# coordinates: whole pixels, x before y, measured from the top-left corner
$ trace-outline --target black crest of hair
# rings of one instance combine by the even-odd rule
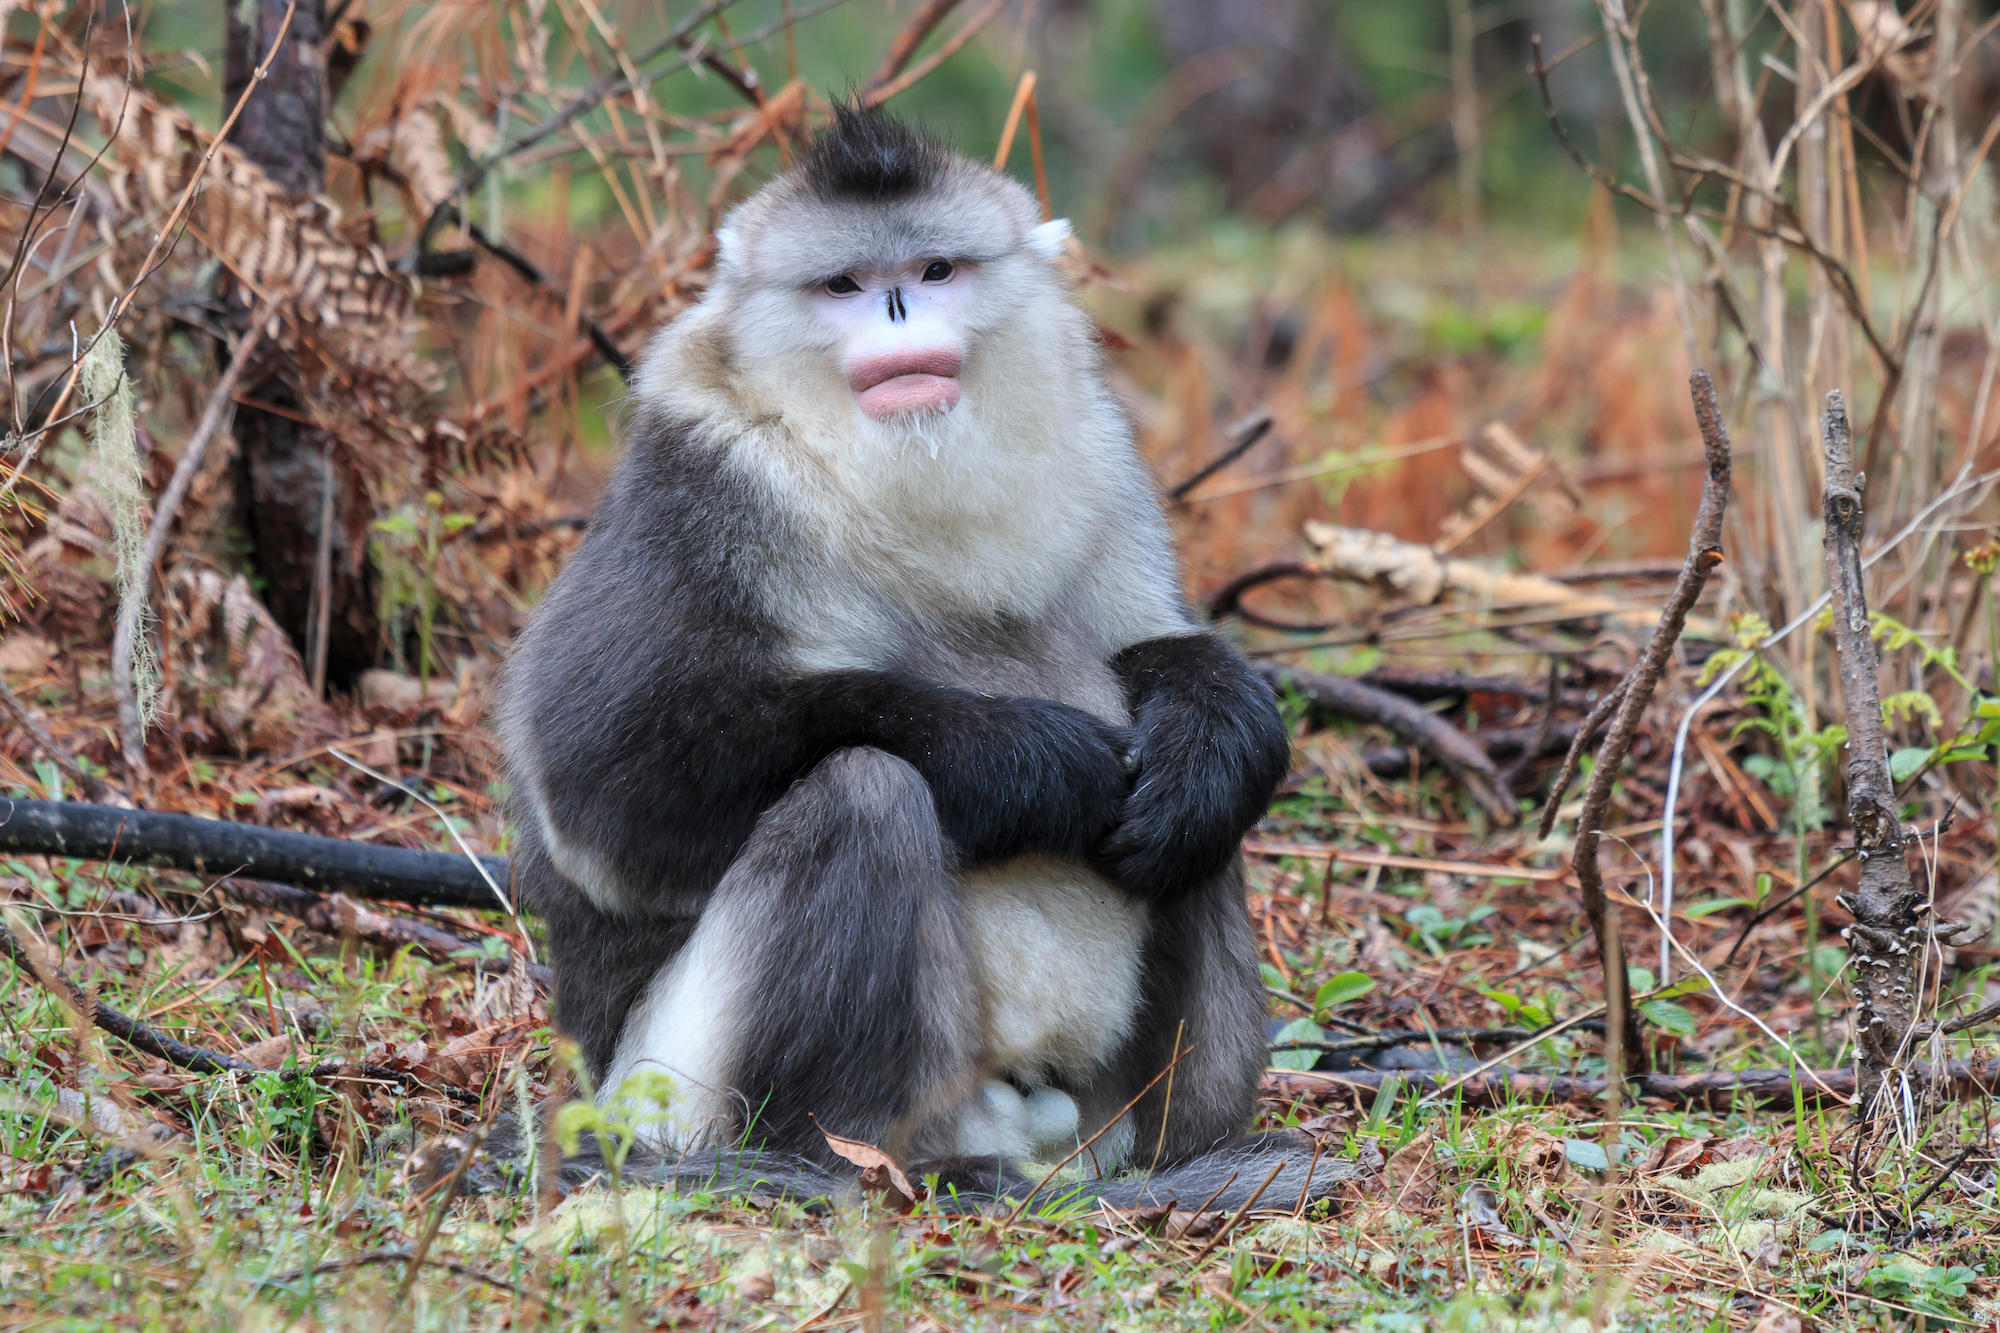
[[[949,149],[920,131],[856,99],[835,103],[833,121],[816,135],[800,158],[798,172],[810,189],[824,198],[881,202],[914,195],[934,183],[949,159]]]

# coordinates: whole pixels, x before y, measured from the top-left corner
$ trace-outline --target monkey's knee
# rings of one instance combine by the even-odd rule
[[[915,768],[896,756],[872,747],[854,747],[834,752],[798,781],[771,813],[769,829],[784,845],[816,851],[822,872],[838,867],[856,870],[872,863],[888,871],[891,882],[910,883],[933,880],[945,870],[950,859],[929,786]]]
[[[935,809],[927,782],[911,764],[889,752],[871,747],[861,746],[838,750],[824,759],[795,784],[794,792],[808,791],[814,800],[839,807],[856,818],[874,822],[926,819],[935,821]]]

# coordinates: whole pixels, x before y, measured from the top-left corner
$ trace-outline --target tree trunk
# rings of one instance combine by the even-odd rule
[[[298,388],[297,371],[275,350],[240,396],[272,408],[239,407],[235,425],[239,513],[265,603],[315,672],[333,684],[348,684],[375,661],[379,640],[374,573],[366,555],[370,512],[361,476],[353,460],[329,433],[300,419],[311,416]],[[319,193],[324,183],[324,122],[327,97],[324,58],[324,0],[298,0],[286,29],[287,0],[226,0],[225,105],[234,105],[283,28],[285,34],[264,81],[250,97],[232,134],[232,142],[281,188],[303,200]],[[240,322],[254,302],[239,292],[231,304]],[[330,486],[331,533],[321,539]]]

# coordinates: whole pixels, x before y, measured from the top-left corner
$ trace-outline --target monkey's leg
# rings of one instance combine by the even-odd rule
[[[1264,993],[1244,894],[1240,864],[1233,864],[1213,880],[1184,895],[1155,905],[1142,951],[1140,1013],[1108,1076],[1091,1087],[1083,1112],[1086,1133],[1172,1064],[1173,1068],[1128,1113],[1132,1132],[1123,1167],[1142,1170],[1157,1160],[1175,1160],[1242,1132],[1252,1118],[1259,1075],[1265,1064]]]
[[[658,972],[685,944],[696,925],[693,919],[606,913],[552,866],[534,821],[521,823],[509,858],[516,890],[533,913],[543,921],[550,966],[554,974],[553,1015],[561,1032],[579,1044],[590,1076],[601,1084],[630,1011]]]
[[[1144,950],[1140,1016],[1108,1075],[1092,1084],[1081,1097],[1083,1130],[1087,1136],[1164,1070],[1173,1067],[1099,1143],[1098,1166],[1123,1173],[1090,1191],[1119,1207],[1176,1201],[1183,1207],[1241,1208],[1254,1196],[1259,1207],[1286,1208],[1329,1193],[1352,1172],[1351,1162],[1322,1154],[1304,1135],[1288,1132],[1248,1135],[1260,1073],[1266,1062],[1263,990],[1238,862],[1183,897],[1156,904]]]
[[[857,748],[837,752],[815,767],[768,810],[718,886],[687,945],[654,979],[625,1026],[607,1083],[653,1067],[684,1085],[665,1139],[674,1146],[743,1142],[832,1164],[822,1130],[878,1144],[903,1159],[954,1150],[968,1103],[976,1103],[982,1022],[954,888],[955,874],[926,783],[914,768],[880,750]]]

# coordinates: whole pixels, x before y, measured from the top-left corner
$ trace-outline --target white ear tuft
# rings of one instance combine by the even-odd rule
[[[718,261],[732,256],[736,246],[736,233],[733,227],[726,224],[717,230],[716,235]]]
[[[1031,229],[1029,236],[1030,247],[1047,258],[1054,259],[1061,253],[1064,244],[1072,234],[1070,222],[1065,218],[1056,218],[1038,225]]]

